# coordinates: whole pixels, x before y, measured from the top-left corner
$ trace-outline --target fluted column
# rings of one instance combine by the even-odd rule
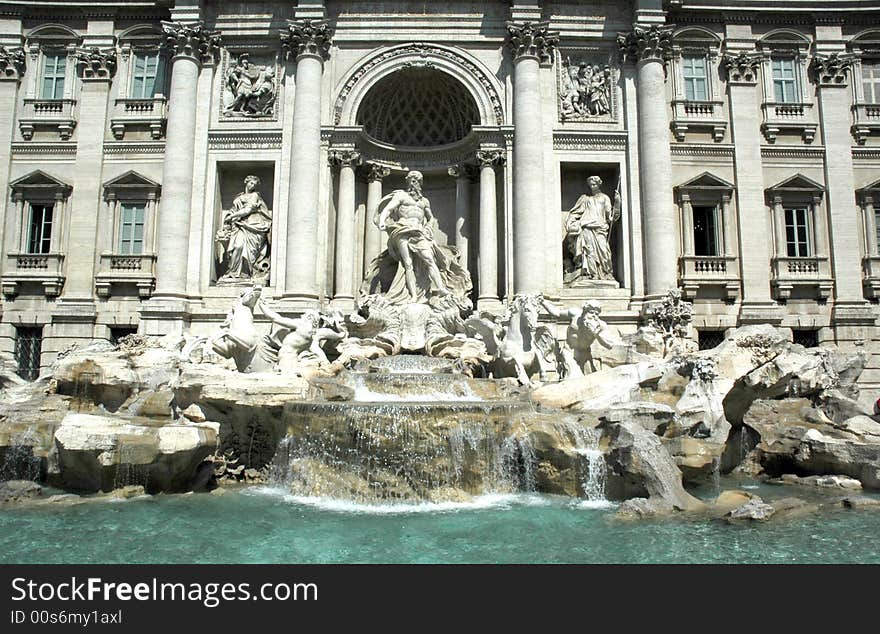
[[[495,167],[505,165],[505,153],[500,150],[485,150],[477,153],[480,175],[479,243],[479,282],[478,297],[480,304],[491,304],[498,301],[498,261],[497,200]]]
[[[329,57],[332,33],[329,23],[324,20],[297,20],[288,22],[288,27],[281,36],[284,45],[296,63],[294,107],[291,140],[292,154],[290,164],[285,296],[312,300],[318,298],[317,264],[319,215],[320,142],[322,78],[324,61]]]
[[[550,31],[548,22],[508,22],[509,46],[512,50],[514,67],[513,92],[514,109],[513,116],[515,131],[513,146],[513,286],[515,293],[537,293],[542,291],[545,283],[545,230],[547,203],[544,193],[544,172],[540,82],[540,62],[551,62],[553,49],[558,43],[558,33]]]
[[[219,33],[207,30],[202,23],[180,23],[164,22],[163,27],[166,46],[171,54],[171,81],[166,129],[166,138],[163,169],[163,195],[158,218],[156,298],[171,297],[186,298],[186,292],[189,234],[193,182],[198,78],[203,59],[212,55],[221,43]]]
[[[334,301],[350,304],[354,297],[354,279],[356,247],[355,238],[355,169],[361,162],[360,153],[352,150],[331,150],[328,158],[331,166],[339,167],[335,254],[335,288]]]
[[[618,41],[624,60],[635,61],[637,69],[637,90],[638,138],[641,190],[645,244],[646,295],[652,298],[659,297],[677,285],[677,264],[676,260],[677,226],[672,197],[671,157],[668,140],[669,132],[668,108],[665,81],[665,63],[671,52],[672,27],[653,25],[646,28],[635,26],[632,32],[618,35]]]
[[[382,181],[391,173],[388,167],[373,163],[369,163],[366,170],[367,192],[364,244],[364,254],[363,269],[367,270],[374,259],[378,256],[382,249],[382,237],[384,233],[379,230],[373,219],[383,194],[383,188]]]

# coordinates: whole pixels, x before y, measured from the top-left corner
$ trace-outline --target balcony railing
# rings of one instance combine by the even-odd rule
[[[112,293],[112,285],[117,284],[132,284],[136,286],[140,297],[149,299],[155,286],[155,279],[154,264],[156,260],[156,254],[144,254],[128,255],[113,253],[103,253],[100,259],[100,269],[95,279],[96,287],[96,293],[101,297],[109,297]]]
[[[148,99],[117,99],[111,119],[111,129],[116,139],[123,139],[127,130],[135,128],[148,129],[153,139],[159,139],[163,136],[166,118],[166,101],[164,97],[159,96]]]
[[[853,135],[859,145],[864,145],[871,134],[877,134],[880,130],[880,104],[872,104],[862,103],[853,105],[854,124],[852,129]]]
[[[809,144],[814,141],[818,125],[814,118],[812,103],[801,102],[789,103],[765,102],[762,107],[764,121],[762,125],[762,132],[769,143],[774,143],[780,133],[787,131],[800,132],[804,141]]]
[[[34,282],[42,285],[44,293],[47,297],[54,297],[59,295],[64,282],[63,265],[65,255],[58,253],[37,254],[23,253],[11,253],[7,255],[7,260],[2,279],[2,293],[8,297],[13,297],[19,294],[23,283]]]
[[[680,281],[683,293],[688,299],[696,296],[700,288],[717,287],[722,287],[726,298],[731,301],[737,298],[740,288],[740,282],[736,256],[697,256],[687,255],[680,257]]]
[[[827,299],[830,295],[833,284],[831,277],[828,258],[823,256],[799,257],[778,256],[772,259],[773,288],[777,299],[784,301],[790,298],[795,288],[804,289],[819,299]]]
[[[40,99],[24,99],[22,112],[19,121],[19,126],[22,136],[25,140],[32,140],[36,128],[56,128],[61,139],[69,140],[76,125],[75,109],[77,101],[70,99],[56,99],[52,100]]]
[[[704,101],[676,100],[672,102],[673,108],[673,120],[671,126],[677,141],[684,141],[689,129],[710,129],[715,142],[723,141],[728,124],[723,115],[723,101]]]

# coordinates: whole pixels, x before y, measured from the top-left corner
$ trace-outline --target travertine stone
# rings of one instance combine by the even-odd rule
[[[354,257],[355,233],[355,169],[361,162],[360,153],[355,151],[331,150],[329,157],[331,165],[338,166],[339,172],[336,229],[335,291],[334,300],[348,304],[340,307],[349,309],[353,307],[355,280],[355,268],[356,262]]]

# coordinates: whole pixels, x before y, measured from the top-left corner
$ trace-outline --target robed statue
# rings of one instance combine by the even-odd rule
[[[621,202],[619,188],[615,195],[614,202],[601,191],[602,179],[597,176],[590,176],[587,181],[590,193],[581,195],[574,206],[568,213],[565,223],[566,234],[564,251],[570,262],[566,272],[566,281],[572,281],[577,279],[602,280],[615,280],[609,236],[614,222],[620,218]]]
[[[221,226],[215,237],[216,254],[220,276],[217,284],[231,284],[257,281],[263,283],[267,282],[270,266],[269,257],[272,214],[258,190],[260,178],[250,175],[245,178],[244,183],[245,189],[235,197],[231,209],[225,211]]]

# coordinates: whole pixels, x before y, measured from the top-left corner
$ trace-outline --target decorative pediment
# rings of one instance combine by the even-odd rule
[[[120,198],[128,198],[151,199],[159,197],[161,190],[160,184],[132,170],[130,170],[106,182],[103,186],[105,199]]]
[[[861,193],[876,192],[880,192],[880,180],[877,180],[857,190]]]
[[[873,204],[880,203],[880,180],[877,180],[857,190],[857,194],[860,204],[864,204],[869,203]]]
[[[735,185],[709,172],[703,172],[703,173],[677,186],[676,190],[683,192],[702,191],[714,191],[721,192],[725,191],[729,192],[735,189]]]
[[[68,184],[40,170],[36,170],[10,183],[10,188],[14,194],[19,194],[26,198],[49,198],[66,197],[70,195],[72,187]]]
[[[801,174],[797,174],[771,187],[767,188],[767,193],[771,195],[792,194],[805,194],[816,195],[824,193],[825,189],[824,185],[812,180]]]

